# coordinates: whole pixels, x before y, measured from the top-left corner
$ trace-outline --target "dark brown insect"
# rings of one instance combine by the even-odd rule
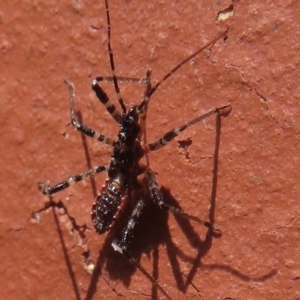
[[[109,231],[124,208],[134,189],[142,189],[142,196],[136,202],[126,225],[124,229],[120,240],[114,240],[112,244],[114,250],[120,252],[132,263],[169,299],[171,298],[154,277],[149,274],[127,251],[128,245],[132,239],[135,225],[150,195],[154,203],[162,209],[203,224],[216,233],[220,230],[208,222],[203,221],[175,207],[166,204],[160,191],[153,171],[149,167],[144,167],[139,163],[140,159],[150,152],[158,150],[173,140],[176,136],[189,127],[213,114],[222,112],[230,109],[230,104],[212,109],[196,117],[182,125],[168,132],[155,142],[143,145],[142,138],[144,131],[148,103],[151,96],[163,82],[180,67],[204,49],[210,47],[219,39],[226,36],[226,32],[194,53],[177,66],[152,88],[151,81],[151,70],[147,70],[146,77],[141,79],[116,76],[113,53],[111,47],[111,41],[110,18],[107,0],[105,1],[108,37],[108,48],[112,77],[96,77],[92,83],[92,87],[98,99],[105,107],[119,125],[119,132],[116,140],[109,138],[98,132],[79,123],[76,117],[74,103],[74,87],[72,83],[66,81],[69,87],[71,122],[75,129],[86,135],[111,146],[113,150],[109,164],[94,167],[86,172],[70,177],[65,181],[52,186],[45,183],[41,185],[42,192],[46,195],[51,195],[65,189],[71,185],[103,171],[107,171],[108,177],[92,206],[91,217],[97,233],[102,234]],[[138,105],[134,106],[128,111],[120,93],[118,82],[133,82],[140,83],[146,86],[142,102]],[[121,113],[110,100],[99,84],[102,81],[108,81],[113,83],[122,111]],[[139,181],[138,176],[144,173],[146,184]]]

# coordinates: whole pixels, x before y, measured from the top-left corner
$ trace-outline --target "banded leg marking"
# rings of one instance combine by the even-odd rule
[[[161,138],[155,142],[144,146],[144,149],[145,153],[152,152],[150,151],[155,151],[161,148],[170,142],[177,136],[182,132],[189,127],[215,113],[219,113],[223,110],[230,107],[232,105],[228,104],[227,105],[220,107],[214,108],[195,118],[189,121],[188,121],[183,125],[168,132]]]
[[[107,110],[118,123],[120,122],[120,118],[121,114],[120,113],[116,107],[109,99],[107,95],[98,83],[101,79],[103,77],[97,77],[93,80],[92,84],[92,88],[96,94],[96,95],[100,102],[104,105]]]
[[[110,139],[112,138],[105,137],[102,133],[98,132],[79,123],[77,120],[75,112],[74,97],[75,99],[74,85],[70,82],[66,80],[65,79],[65,83],[68,85],[69,95],[70,106],[71,122],[72,126],[74,126],[76,130],[77,130],[90,137],[94,138],[99,141],[112,146],[114,145],[114,140]]]
[[[106,82],[113,82],[114,84],[114,77],[102,77],[101,76],[94,78],[94,79],[92,83],[92,88],[96,94],[97,97],[101,103],[105,106],[107,110],[118,123],[119,123],[121,114],[116,107],[109,99],[107,95],[101,87],[100,88],[99,82],[103,81]],[[148,77],[144,78],[119,77],[115,77],[118,82],[125,82],[134,83],[147,84],[147,86],[149,81]]]
[[[134,208],[131,214],[127,224],[124,230],[123,231],[121,240],[118,243],[119,247],[120,247],[123,249],[127,249],[127,247],[133,237],[133,230],[144,207],[146,203],[146,199],[145,199],[144,195],[143,195],[140,200],[136,203]]]
[[[167,204],[164,202],[162,193],[160,191],[154,174],[152,170],[148,169],[146,173],[148,177],[148,185],[152,199],[154,202],[156,204],[162,209],[172,213],[172,214],[181,216],[182,217],[196,222],[202,224],[207,227],[213,230],[214,233],[218,234],[221,232],[219,228],[215,226],[213,226],[210,222],[201,220],[200,218],[191,215],[187,213],[182,210]]]
[[[91,177],[100,172],[107,170],[107,166],[96,166],[91,169],[83,173],[77,174],[79,175],[70,176],[67,180],[57,184],[56,185],[51,187],[46,183],[42,183],[40,184],[40,188],[45,195],[51,195],[58,192],[63,190],[76,183],[88,177]]]
[[[144,195],[142,195],[141,199],[137,202],[131,214],[128,222],[123,232],[121,240],[119,242],[116,240],[113,241],[112,246],[116,252],[117,251],[126,257],[127,260],[143,273],[150,282],[162,292],[167,299],[172,300],[168,294],[159,283],[157,279],[150,275],[139,263],[136,259],[131,256],[127,250],[127,247],[131,240],[133,236],[133,230],[144,207],[146,203],[146,199]]]
[[[116,76],[117,81],[123,83],[133,83],[148,84],[148,78],[142,78],[124,77]],[[102,77],[103,76],[99,76],[95,78],[97,81],[98,82],[102,82],[100,81],[107,82],[113,82],[113,78],[112,76],[108,76]]]

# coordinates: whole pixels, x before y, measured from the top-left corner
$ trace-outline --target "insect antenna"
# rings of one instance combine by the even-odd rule
[[[227,38],[228,28],[226,31],[222,33],[217,37],[205,45],[200,48],[177,65],[158,82],[153,86],[149,92],[148,97],[149,99],[151,96],[165,80],[166,80],[175,72],[186,63],[190,60],[196,56],[201,52],[206,49],[214,45],[218,40],[222,38],[226,39]]]
[[[112,77],[115,90],[119,102],[122,108],[124,114],[125,112],[126,114],[126,107],[122,98],[118,84],[117,76],[116,76],[114,60],[113,54],[111,46],[111,27],[109,10],[108,6],[108,2],[109,1],[105,0],[105,4],[107,21],[107,25],[108,43],[108,48],[110,63],[112,73]]]

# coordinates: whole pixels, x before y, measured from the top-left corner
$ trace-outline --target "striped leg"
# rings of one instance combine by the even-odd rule
[[[71,176],[66,180],[51,187],[46,183],[39,183],[39,187],[42,192],[46,195],[50,195],[56,193],[69,187],[69,186],[74,184],[88,177],[91,177],[100,172],[107,170],[107,166],[97,166],[83,173],[77,175]]]
[[[146,173],[148,177],[148,184],[150,192],[152,199],[154,202],[156,204],[162,209],[185,218],[196,222],[204,225],[213,231],[214,234],[220,234],[221,230],[217,227],[212,225],[210,222],[201,220],[197,217],[191,215],[178,208],[171,206],[165,203],[163,199],[163,196],[160,191],[154,174],[152,170],[148,169]]]
[[[99,141],[112,146],[114,145],[114,141],[110,138],[106,137],[101,133],[94,130],[83,125],[78,122],[76,116],[75,112],[74,99],[75,95],[74,90],[74,85],[70,82],[66,80],[65,79],[65,83],[68,85],[69,93],[70,105],[71,123],[75,128],[77,130],[90,137],[94,138]]]
[[[118,123],[120,122],[120,119],[121,115],[117,108],[116,107],[109,99],[107,95],[104,91],[97,83],[103,79],[103,77],[98,77],[94,79],[92,83],[92,88],[96,94],[97,97],[100,101],[106,108],[107,110]]]
[[[149,68],[146,73],[146,77],[144,78],[117,77],[116,78],[117,82],[122,82],[136,83],[145,84],[146,86],[142,103],[138,106],[139,122],[142,129],[139,137],[141,136],[144,130],[145,124],[147,106],[149,99],[149,94],[151,90],[151,71]],[[108,111],[118,123],[120,119],[120,113],[112,102],[108,98],[108,97],[101,87],[99,86],[98,82],[103,81],[114,82],[113,77],[96,77],[93,82],[92,87],[101,103],[103,103]]]
[[[215,113],[220,113],[227,108],[229,109],[232,106],[229,104],[226,105],[221,107],[214,108],[195,118],[189,121],[188,121],[183,125],[168,132],[161,138],[155,142],[144,146],[144,148],[145,154],[159,149],[166,145],[167,144],[183,131],[189,127]]]
[[[123,234],[121,239],[119,242],[116,240],[113,241],[112,246],[113,247],[115,251],[117,251],[126,257],[126,259],[138,269],[149,279],[152,284],[162,292],[167,299],[172,300],[168,294],[154,277],[149,274],[140,264],[136,259],[131,256],[127,250],[127,247],[129,243],[133,236],[133,231],[134,227],[136,224],[141,212],[144,207],[146,200],[144,194],[136,204],[135,207],[124,230],[123,229]]]
[[[143,195],[140,200],[136,203],[134,208],[131,214],[128,222],[126,226],[122,232],[122,237],[121,239],[118,243],[119,247],[123,249],[127,249],[128,244],[130,243],[133,237],[133,232],[134,228],[137,223],[139,217],[146,203],[146,199],[144,195]]]
[[[105,106],[107,110],[118,123],[120,122],[120,118],[121,114],[116,107],[110,100],[107,95],[98,83],[102,81],[107,82],[113,82],[115,87],[115,79],[117,83],[118,82],[135,83],[148,84],[148,78],[140,78],[120,77],[99,77],[101,76],[94,78],[93,82],[92,83],[92,88],[96,94],[97,97],[101,103]],[[125,107],[123,100],[121,99],[122,102]]]

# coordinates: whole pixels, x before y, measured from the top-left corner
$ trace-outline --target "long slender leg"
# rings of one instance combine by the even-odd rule
[[[220,107],[214,108],[195,118],[191,120],[186,122],[185,124],[166,133],[165,135],[155,142],[144,146],[144,152],[146,153],[157,150],[164,146],[174,139],[178,134],[182,132],[189,127],[215,113],[220,113],[227,108],[232,107],[230,106],[232,105],[228,104],[227,105]]]
[[[90,137],[94,138],[99,141],[112,146],[114,145],[114,141],[110,138],[106,137],[101,133],[94,130],[83,125],[78,122],[76,116],[75,112],[74,99],[75,95],[74,90],[74,85],[70,82],[66,80],[65,81],[65,82],[68,86],[69,91],[70,109],[71,119],[71,123],[75,128],[77,130]]]
[[[99,82],[103,81],[108,82],[113,82],[114,84],[114,77],[102,77],[101,76],[94,78],[94,79],[92,83],[92,88],[96,94],[97,97],[101,103],[105,106],[107,110],[118,123],[120,122],[120,118],[121,114],[116,107],[109,99],[107,95],[98,83]],[[119,82],[133,83],[148,84],[148,78],[141,78],[121,77],[115,77],[118,83]]]
[[[208,221],[204,221],[183,211],[183,210],[177,208],[169,205],[164,202],[162,193],[160,191],[154,174],[152,170],[148,169],[146,173],[148,177],[148,185],[150,192],[152,198],[155,204],[156,204],[162,209],[177,215],[179,215],[183,217],[204,225],[212,230],[215,234],[219,234],[222,232],[221,231],[218,227],[214,226],[209,222]]]
[[[119,240],[118,244],[121,249],[127,249],[128,244],[130,243],[133,237],[133,232],[134,228],[137,223],[139,217],[147,201],[144,194],[136,204],[129,218],[128,222],[126,226],[122,232],[122,236],[120,242]]]
[[[146,200],[144,194],[136,204],[134,209],[132,212],[128,222],[123,232],[121,240],[119,242],[115,240],[113,241],[112,246],[114,250],[119,252],[127,258],[127,260],[143,273],[152,283],[154,285],[162,292],[167,299],[171,300],[170,296],[168,294],[154,277],[149,274],[140,264],[136,259],[131,256],[127,250],[127,247],[129,243],[133,236],[133,230],[136,224],[141,212],[145,205]]]
[[[96,95],[100,102],[104,105],[107,110],[118,123],[120,122],[120,118],[121,114],[116,107],[109,99],[107,95],[104,91],[99,85],[98,82],[101,77],[98,77],[94,79],[92,83],[92,88],[96,94]]]
[[[124,77],[116,76],[117,81],[123,83],[133,83],[148,84],[148,78],[142,78]],[[113,82],[113,77],[109,76],[104,76],[106,77],[100,76],[99,76],[94,79],[98,82],[97,83],[102,81],[105,82]]]
[[[77,175],[71,176],[65,181],[59,183],[53,186],[52,187],[47,184],[49,183],[39,183],[39,187],[42,192],[46,195],[50,195],[65,189],[74,184],[88,177],[91,177],[100,172],[107,170],[107,166],[96,166],[91,169],[85,172],[81,173]]]

